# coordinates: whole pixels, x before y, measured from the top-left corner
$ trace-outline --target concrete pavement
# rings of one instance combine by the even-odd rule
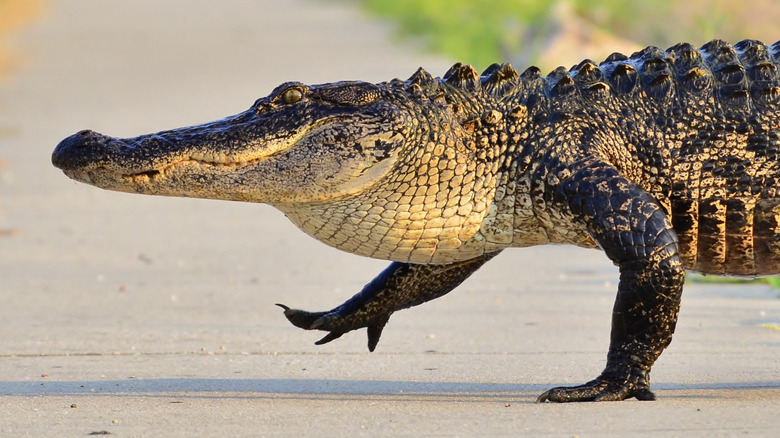
[[[507,251],[449,296],[393,316],[375,353],[367,353],[364,332],[351,333],[326,346],[313,346],[320,333],[303,332],[289,325],[274,302],[318,311],[343,302],[387,264],[333,251],[296,230],[280,213],[266,206],[203,200],[156,198],[106,192],[70,181],[48,163],[51,151],[60,139],[85,127],[121,137],[203,122],[239,112],[284,80],[318,83],[349,79],[377,81],[410,76],[419,65],[440,76],[451,62],[419,53],[394,41],[388,26],[367,19],[343,3],[299,1],[132,1],[71,0],[50,2],[48,16],[14,40],[27,63],[0,87],[0,309],[0,436],[83,436],[97,432],[121,436],[599,436],[776,436],[780,426],[780,334],[760,326],[780,318],[779,293],[762,286],[688,285],[675,341],[655,366],[652,378],[659,402],[535,406],[535,396],[552,385],[583,383],[601,371],[609,338],[609,319],[617,278],[616,270],[600,253],[563,246]]]

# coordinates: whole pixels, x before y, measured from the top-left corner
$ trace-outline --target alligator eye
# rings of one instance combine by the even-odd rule
[[[296,88],[292,88],[285,91],[281,96],[284,103],[288,104],[292,104],[297,102],[301,100],[303,96],[302,91]]]

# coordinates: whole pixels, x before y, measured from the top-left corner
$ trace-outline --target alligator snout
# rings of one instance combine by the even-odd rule
[[[62,170],[76,170],[81,169],[108,159],[108,150],[107,146],[113,138],[90,130],[83,130],[62,140],[56,147],[52,154],[52,164],[56,167]]]

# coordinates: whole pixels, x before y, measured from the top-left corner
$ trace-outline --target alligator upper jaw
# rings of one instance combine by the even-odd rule
[[[268,135],[255,131],[251,125],[253,115],[250,111],[230,117],[201,125],[182,128],[131,138],[115,138],[89,130],[83,130],[64,139],[56,147],[52,154],[52,164],[71,178],[104,188],[123,190],[98,184],[94,176],[101,180],[111,178],[128,182],[136,180],[152,180],[182,166],[197,165],[214,170],[228,170],[256,164],[287,148],[319,125],[327,123],[329,118],[323,119],[305,129],[295,130],[283,136]]]

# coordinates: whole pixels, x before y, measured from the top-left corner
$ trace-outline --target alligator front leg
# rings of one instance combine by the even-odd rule
[[[606,367],[599,377],[581,386],[554,388],[542,394],[536,402],[607,401],[633,398],[652,401],[655,397],[649,387],[649,373],[652,365],[671,340],[678,316],[684,273],[678,253],[677,237],[663,211],[649,194],[621,177],[615,169],[601,162],[595,162],[586,166],[574,175],[575,184],[563,184],[556,188],[559,198],[565,198],[572,213],[581,217],[587,225],[588,231],[610,258],[620,269],[620,279],[616,301],[613,310],[611,339]]]
[[[347,332],[365,327],[368,335],[368,350],[374,351],[383,329],[393,312],[415,306],[442,296],[451,291],[489,260],[496,256],[499,252],[494,252],[469,260],[443,265],[425,265],[395,262],[383,271],[357,294],[341,305],[331,310],[323,312],[308,312],[290,308],[281,304],[277,304],[284,309],[284,314],[293,325],[308,330],[322,330],[330,332],[316,343],[318,346],[338,338]]]

